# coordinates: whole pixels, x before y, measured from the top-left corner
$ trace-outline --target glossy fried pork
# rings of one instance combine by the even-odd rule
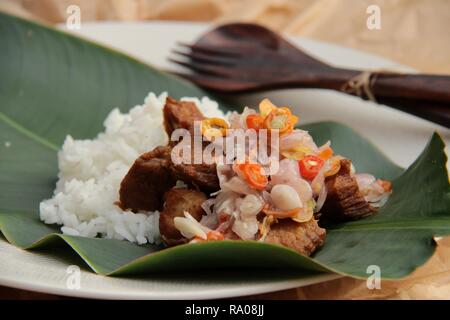
[[[360,191],[355,177],[351,173],[351,161],[347,159],[342,159],[340,169],[335,175],[326,178],[327,198],[321,210],[322,215],[320,219],[326,221],[347,221],[360,219],[376,213],[376,209],[370,206]]]
[[[174,186],[177,180],[182,180],[193,189],[197,189],[209,193],[217,191],[220,187],[215,164],[174,164],[171,159],[172,146],[161,146],[140,156],[135,162],[121,183],[119,194],[120,196],[119,206],[124,210],[129,209],[135,212],[140,211],[152,211],[161,209],[162,205],[162,200],[164,193]],[[168,97],[163,111],[164,117],[164,123],[166,130],[169,135],[176,129],[181,128],[191,130],[195,120],[200,120],[204,117],[193,102],[180,102]]]
[[[194,125],[194,121],[200,121],[205,118],[198,108],[196,107],[195,103],[186,101],[178,101],[168,96],[163,110],[164,120],[164,126],[167,133],[170,137],[172,133],[175,129],[184,128],[182,129],[192,130]]]
[[[171,160],[170,159],[171,148],[167,146],[161,146],[140,156],[135,162],[121,183],[119,194],[120,194],[120,200],[119,205],[123,210],[130,209],[135,212],[142,211],[150,211],[159,210],[162,205],[162,198],[166,191],[172,187],[176,182],[176,178],[171,174],[170,167]]]
[[[326,234],[326,230],[320,227],[315,219],[301,223],[296,222],[290,219],[283,219],[271,226],[270,230],[265,238],[265,242],[282,245],[290,248],[300,253],[308,256],[312,254],[318,247],[322,246],[325,241]]]
[[[163,242],[167,245],[170,246],[186,243],[187,241],[175,227],[174,222],[174,217],[184,217],[184,212],[186,211],[194,218],[199,221],[205,213],[201,206],[203,202],[207,200],[207,198],[205,194],[199,191],[195,190],[180,188],[171,188],[164,196],[165,200],[163,208],[160,214],[159,228]]]
[[[190,165],[184,164],[172,164],[170,167],[173,176],[178,180],[182,180],[192,188],[197,189],[209,194],[219,190],[219,181],[217,176],[215,164],[194,164]]]

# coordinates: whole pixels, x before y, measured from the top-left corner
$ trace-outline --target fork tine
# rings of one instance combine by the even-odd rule
[[[218,66],[204,64],[193,62],[195,61],[189,62],[183,61],[169,57],[168,60],[174,63],[182,66],[188,69],[192,70],[201,74],[205,74],[214,75],[221,77],[228,77],[232,75],[232,68],[226,68]]]
[[[181,42],[177,42],[178,46],[185,47],[193,51],[199,51],[208,54],[222,55],[224,56],[239,57],[243,55],[238,49],[233,49],[230,47],[223,47],[219,48],[217,47],[209,46],[194,44],[195,45],[188,44]]]
[[[206,54],[199,52],[186,52],[175,49],[174,50],[173,48],[172,53],[185,57],[197,62],[201,63],[205,63],[223,65],[230,66],[234,65],[237,61],[234,59],[230,57],[225,57],[214,55]]]

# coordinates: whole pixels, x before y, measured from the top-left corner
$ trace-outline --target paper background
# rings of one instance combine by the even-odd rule
[[[264,24],[276,30],[293,34],[336,43],[374,53],[387,57],[425,72],[450,74],[450,1],[446,0],[0,0],[0,10],[4,10],[28,17],[52,23],[63,22],[67,17],[66,8],[73,4],[80,6],[82,13],[82,21],[103,20],[149,20],[154,19],[196,21],[211,21],[218,23],[237,21],[249,21]],[[381,30],[369,30],[366,25],[367,14],[366,9],[371,4],[377,4],[381,10]]]

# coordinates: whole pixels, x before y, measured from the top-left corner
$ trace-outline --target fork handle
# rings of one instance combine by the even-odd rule
[[[440,75],[392,73],[384,72],[372,72],[367,80],[370,92],[374,95],[375,99],[380,98],[388,98],[414,100],[432,101],[443,103],[450,103],[450,76]],[[334,68],[330,68],[323,70],[314,70],[309,74],[307,86],[316,88],[333,89],[339,91],[343,91],[350,94],[359,95],[356,91],[353,92],[347,88],[351,81],[362,77],[365,72],[361,71]],[[361,86],[361,93],[359,96],[364,99],[369,98]],[[303,75],[301,80],[305,84]]]
[[[371,84],[369,84],[375,97],[397,98],[406,99],[433,101],[446,103],[450,103],[450,76],[419,74],[409,74],[387,73],[379,72],[381,73],[372,73],[370,77]]]
[[[309,78],[310,82],[306,84],[309,87],[329,89],[343,92],[360,97],[366,101],[370,98],[365,89],[369,89],[375,101],[435,122],[450,128],[450,76],[438,75],[416,74],[407,74],[380,72],[370,73],[370,77],[365,77],[367,87],[359,83],[359,90],[355,90],[355,87],[351,85],[349,91],[349,85],[352,80],[364,79],[364,73],[360,71],[334,68],[321,71],[317,74]],[[353,85],[358,82],[353,81]]]

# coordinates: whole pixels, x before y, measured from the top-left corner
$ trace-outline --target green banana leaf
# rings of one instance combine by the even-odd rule
[[[205,92],[185,81],[158,71],[149,66],[117,52],[46,27],[0,13],[0,230],[7,240],[18,247],[37,250],[45,246],[66,245],[67,249],[80,256],[97,273],[108,275],[132,274],[184,269],[237,267],[242,268],[290,268],[337,273],[359,278],[367,277],[367,268],[371,265],[380,266],[382,278],[393,279],[404,277],[426,261],[433,253],[436,246],[433,236],[450,235],[450,206],[449,187],[443,141],[437,134],[433,135],[422,154],[406,171],[394,164],[369,142],[351,129],[337,123],[318,123],[305,126],[319,143],[331,139],[337,152],[352,159],[358,171],[372,173],[381,178],[393,180],[393,195],[377,215],[363,220],[331,226],[324,246],[311,257],[305,257],[285,247],[248,241],[227,241],[185,245],[167,249],[152,245],[140,246],[125,241],[85,238],[60,234],[58,227],[43,224],[39,219],[38,207],[40,201],[52,195],[57,176],[57,150],[68,133],[77,139],[94,137],[101,130],[104,118],[112,108],[119,107],[124,110],[141,102],[149,91],[159,92],[168,91],[173,97],[190,96],[205,96]]]

